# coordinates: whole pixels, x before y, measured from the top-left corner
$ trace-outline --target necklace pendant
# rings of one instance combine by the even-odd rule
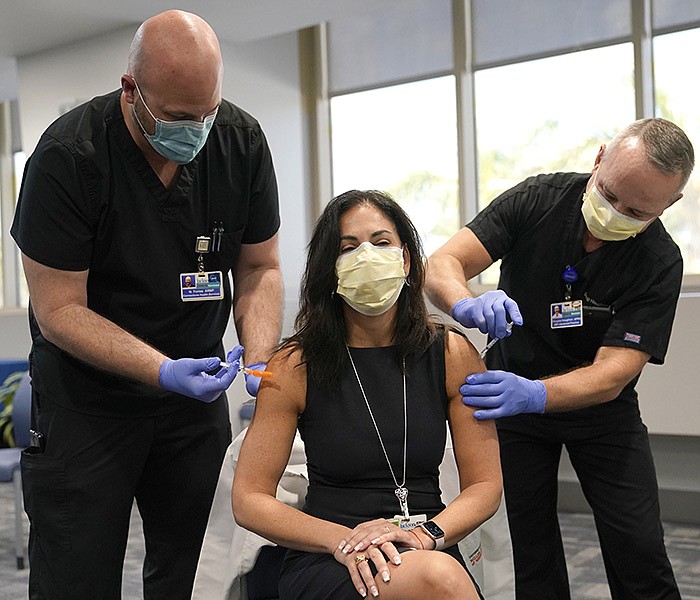
[[[401,511],[404,519],[410,519],[410,515],[409,511],[407,497],[408,499],[408,490],[404,487],[400,486],[395,490],[395,494],[399,501]]]

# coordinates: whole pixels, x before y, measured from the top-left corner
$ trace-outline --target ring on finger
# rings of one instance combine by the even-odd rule
[[[363,554],[357,554],[355,557],[355,564],[358,565],[363,562],[367,560],[366,556]]]

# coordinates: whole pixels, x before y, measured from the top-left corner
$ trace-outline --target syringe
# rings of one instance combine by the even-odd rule
[[[480,353],[480,358],[483,359],[487,353],[501,338],[493,338],[485,347]],[[506,330],[509,334],[512,330],[513,322],[508,322],[506,326]]]
[[[242,365],[237,368],[239,372],[243,371],[245,373],[256,377],[260,377],[265,378],[274,376],[272,375],[274,374],[266,370],[252,369],[251,369]],[[221,368],[227,369],[231,367],[232,363],[221,361],[220,364]]]

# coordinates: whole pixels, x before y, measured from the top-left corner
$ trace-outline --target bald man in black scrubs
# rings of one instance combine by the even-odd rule
[[[268,144],[257,120],[221,97],[223,67],[218,41],[211,27],[196,15],[170,10],[145,21],[135,35],[120,89],[90,101],[59,118],[47,129],[29,160],[11,233],[20,247],[30,292],[31,360],[35,428],[43,434],[44,445],[22,456],[26,508],[30,518],[30,598],[120,598],[123,560],[134,498],[138,504],[145,536],[144,598],[189,599],[204,531],[223,456],[231,437],[226,393],[241,364],[263,365],[280,336],[282,299],[277,233],[280,224],[276,180]],[[232,311],[241,345],[225,356],[221,340]],[[233,366],[218,370],[225,357]]]

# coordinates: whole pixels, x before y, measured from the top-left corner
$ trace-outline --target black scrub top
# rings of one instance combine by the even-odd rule
[[[557,173],[531,177],[499,196],[468,225],[494,260],[502,259],[499,287],[518,302],[524,321],[523,327],[514,327],[512,335],[495,346],[487,355],[486,362],[489,369],[502,369],[533,379],[557,374],[591,363],[600,346],[629,347],[651,354],[650,362],[662,364],[667,350],[681,284],[683,267],[680,251],[657,218],[641,235],[623,241],[607,243],[589,254],[583,250],[584,219],[581,213],[582,199],[590,174]],[[571,300],[583,300],[584,312],[582,327],[551,329],[551,304],[564,301],[567,288],[561,274],[569,264],[578,272],[579,280],[571,285]],[[632,403],[636,406],[635,378],[610,405]],[[586,309],[592,307],[612,307],[614,314]],[[596,412],[597,406],[580,410]]]
[[[274,236],[280,225],[276,180],[271,155],[258,121],[234,105],[223,100],[205,146],[191,163],[183,166],[178,180],[170,189],[165,188],[133,140],[127,128],[119,104],[120,90],[94,99],[57,119],[45,132],[27,163],[11,233],[24,254],[43,265],[67,271],[89,270],[87,286],[88,307],[173,358],[223,356],[221,341],[231,313],[232,291],[226,274],[234,267],[242,244],[260,243]],[[30,325],[33,342],[31,357],[33,383],[40,393],[52,397],[58,404],[92,414],[157,414],[183,407],[184,397],[95,369],[58,349],[42,336],[30,307]],[[224,299],[216,301],[181,302],[179,274],[198,271],[195,243],[198,236],[210,236],[216,226],[224,226],[220,250],[204,255],[204,270],[224,273]]]

